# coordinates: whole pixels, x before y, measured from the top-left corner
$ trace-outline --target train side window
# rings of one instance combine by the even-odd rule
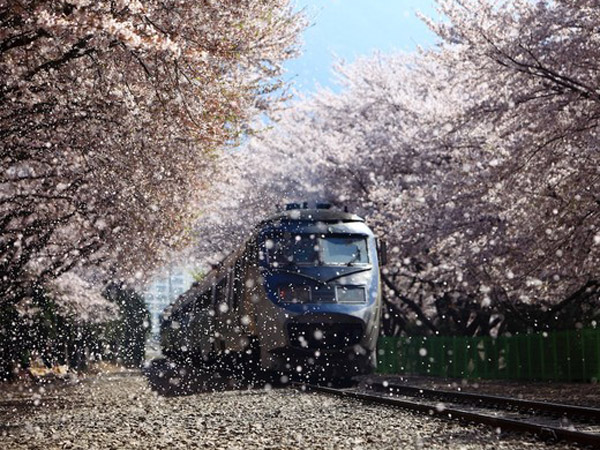
[[[226,293],[227,285],[227,277],[222,278],[217,284],[215,288],[215,306],[218,308],[220,304],[225,303],[226,303],[227,299],[227,291]]]
[[[233,268],[232,268],[228,270],[227,277],[227,290],[226,301],[229,308],[230,309],[231,309],[233,301],[233,290],[234,272]]]
[[[233,309],[237,309],[241,301],[243,290],[243,276],[244,266],[241,259],[236,262],[234,269],[233,286],[232,305],[231,305]]]
[[[251,242],[247,248],[247,250],[246,255],[252,255],[250,259],[252,267],[258,267],[258,263],[260,255],[259,254],[259,247],[256,242]],[[248,256],[246,256],[246,261],[248,262]]]
[[[216,283],[214,284],[212,284],[210,294],[210,304],[214,307],[216,304],[216,292],[217,288],[216,287]]]
[[[203,292],[202,292],[200,296],[198,297],[197,302],[197,307],[196,305],[197,310],[200,310],[205,309],[209,307],[211,302],[212,290],[207,290]]]
[[[181,307],[180,314],[181,318],[180,322],[182,326],[187,326],[187,324],[193,320],[193,302],[188,302]]]

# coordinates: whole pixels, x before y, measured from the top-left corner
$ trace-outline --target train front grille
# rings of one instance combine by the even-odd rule
[[[309,349],[341,349],[353,346],[359,343],[363,334],[363,326],[358,323],[289,323],[287,327],[289,342],[290,347]]]

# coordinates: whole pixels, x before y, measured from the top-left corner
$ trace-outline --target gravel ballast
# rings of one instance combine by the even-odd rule
[[[165,396],[151,390],[145,376],[134,374],[123,376],[114,374],[94,377],[73,385],[42,388],[38,386],[11,394],[4,390],[0,402],[0,449],[147,449],[198,448],[235,449],[362,449],[397,448],[516,449],[547,449],[548,445],[529,436],[501,433],[490,428],[434,419],[399,410],[321,395],[304,393],[291,388],[226,390],[217,392],[204,392],[181,396]],[[555,443],[554,448],[566,449],[578,447]]]

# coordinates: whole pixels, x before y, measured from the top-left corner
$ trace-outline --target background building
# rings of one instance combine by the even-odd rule
[[[165,307],[169,305],[174,299],[190,287],[194,280],[191,271],[183,268],[168,268],[163,278],[158,278],[146,287],[144,295],[151,316],[152,334],[156,336],[159,332],[160,317]]]

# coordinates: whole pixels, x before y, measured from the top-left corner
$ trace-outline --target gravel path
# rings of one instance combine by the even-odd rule
[[[359,449],[402,448],[449,449],[548,449],[547,445],[532,438],[509,434],[499,434],[486,427],[466,427],[454,422],[436,420],[395,409],[378,407],[316,394],[308,394],[289,389],[230,390],[182,396],[163,396],[150,389],[147,379],[141,375],[118,376],[114,375],[96,377],[74,385],[59,387],[46,387],[41,393],[38,386],[32,391],[8,393],[4,390],[0,399],[0,449],[184,449],[199,448],[232,449]],[[577,448],[565,445],[554,445],[558,449]]]

